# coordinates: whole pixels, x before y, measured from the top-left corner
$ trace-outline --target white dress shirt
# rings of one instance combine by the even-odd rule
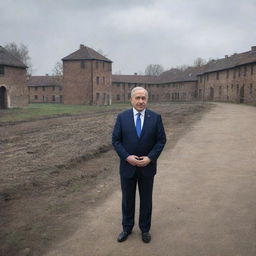
[[[143,128],[145,113],[145,109],[139,113],[141,113],[140,117],[141,119],[141,131]],[[133,107],[134,122],[136,128],[136,123],[137,115],[138,111],[134,108]]]

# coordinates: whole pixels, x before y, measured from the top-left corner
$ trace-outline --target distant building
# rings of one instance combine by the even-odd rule
[[[104,105],[114,103],[123,103],[129,101],[131,89],[136,86],[141,86],[147,89],[149,93],[149,101],[154,102],[178,102],[202,100],[213,101],[241,103],[256,103],[256,46],[251,47],[251,50],[243,53],[238,53],[216,60],[209,61],[207,64],[199,67],[189,67],[183,70],[177,69],[171,69],[164,72],[159,76],[130,75],[112,75],[112,62],[108,59],[90,48],[80,44],[80,49],[62,59],[63,61],[63,81],[60,85],[58,93],[53,94],[50,81],[51,77],[47,76],[36,79],[29,80],[29,88],[30,102],[54,102],[50,99],[55,99],[55,102],[70,104],[95,104]],[[48,97],[44,96],[47,89]]]
[[[28,86],[29,96],[29,103],[62,103],[63,101],[63,77],[61,76],[51,76],[47,75],[45,76],[32,76],[28,78],[28,83],[27,81]]]
[[[0,45],[0,109],[3,109],[17,107],[22,107],[27,106],[28,102],[28,95],[26,83],[26,65],[10,53],[4,48]]]
[[[213,101],[230,102],[239,103],[256,103],[256,46],[252,46],[250,51],[238,54],[236,53],[230,56],[226,55],[224,58],[210,61],[209,63],[204,66],[202,71],[198,73],[198,90],[201,90],[202,92],[200,99],[208,100]]]
[[[80,49],[63,58],[63,86],[64,84],[63,100],[64,104],[95,104],[106,105],[111,104],[112,66],[112,61],[108,59],[94,50],[81,44]]]

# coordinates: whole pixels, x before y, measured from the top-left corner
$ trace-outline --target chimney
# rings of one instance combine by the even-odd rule
[[[137,73],[134,73],[134,75],[137,75]]]
[[[80,49],[84,48],[85,46],[82,44],[80,44]]]
[[[252,46],[251,49],[251,51],[256,51],[256,46]]]
[[[228,55],[225,55],[225,58],[228,58]]]

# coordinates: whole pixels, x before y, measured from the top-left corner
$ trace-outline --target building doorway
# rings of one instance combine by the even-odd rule
[[[213,100],[214,98],[214,88],[212,86],[210,89],[210,100]]]
[[[240,103],[244,103],[244,87],[243,85],[240,89]]]
[[[7,91],[5,87],[1,86],[0,89],[0,109],[7,109]]]

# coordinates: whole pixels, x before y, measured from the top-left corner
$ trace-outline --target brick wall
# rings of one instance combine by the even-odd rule
[[[249,64],[224,70],[209,73],[199,76],[198,84],[199,86],[198,88],[204,91],[204,95],[206,100],[211,100],[215,101],[241,103],[243,102],[248,103],[252,103],[256,101],[256,64]]]
[[[5,66],[4,69],[4,74],[0,74],[0,86],[4,86],[6,88],[7,92],[7,105],[9,108],[16,107],[23,107],[28,105],[28,92],[26,82],[26,69],[22,68],[11,67]]]
[[[28,87],[29,95],[29,103],[62,103],[63,96],[62,95],[62,88],[59,86],[30,86]]]

